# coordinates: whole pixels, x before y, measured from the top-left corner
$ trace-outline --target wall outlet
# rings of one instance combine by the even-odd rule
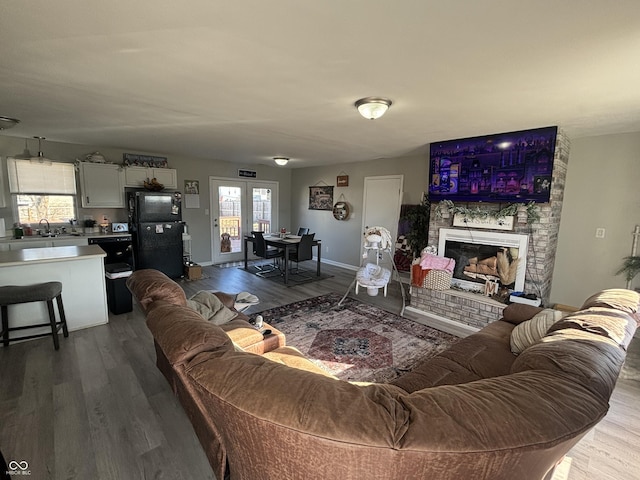
[[[598,238],[605,238],[605,228],[599,227],[600,228],[596,228],[595,237]]]

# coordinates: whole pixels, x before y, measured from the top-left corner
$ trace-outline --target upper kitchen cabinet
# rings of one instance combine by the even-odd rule
[[[114,164],[109,164],[81,162],[79,172],[82,196],[82,207],[87,208],[125,208],[124,193],[124,174],[122,166]]]
[[[124,169],[125,187],[143,188],[145,180],[149,181],[154,178],[156,178],[157,182],[163,185],[165,189],[178,189],[177,169],[144,167],[138,167],[132,166],[130,167],[125,167]]]

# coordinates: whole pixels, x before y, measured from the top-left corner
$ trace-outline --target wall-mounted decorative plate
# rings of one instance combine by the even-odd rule
[[[341,201],[336,203],[333,207],[333,215],[336,220],[347,220],[349,216],[350,212],[350,206],[345,202]]]

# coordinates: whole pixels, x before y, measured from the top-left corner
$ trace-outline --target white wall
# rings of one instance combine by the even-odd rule
[[[293,170],[291,200],[293,207],[291,218],[293,223],[287,227],[291,230],[296,230],[300,226],[309,227],[322,242],[323,248],[322,257],[342,265],[360,266],[360,249],[362,238],[362,217],[364,178],[368,176],[376,176],[396,174],[404,174],[404,187],[403,204],[416,204],[420,202],[422,192],[427,191],[428,159],[426,154],[408,157],[368,161],[322,167],[313,167]],[[316,185],[334,185],[334,203],[341,200],[346,201],[351,207],[351,219],[344,221],[335,220],[331,211],[308,210],[309,187]],[[336,176],[344,174],[349,175],[349,187],[336,187]]]
[[[640,224],[640,132],[625,134],[572,139],[551,295],[551,302],[579,306],[590,295],[604,288],[624,288],[626,283],[624,277],[614,275],[625,256],[630,254],[632,238],[631,234],[636,224]],[[598,227],[606,228],[605,239],[595,238],[595,232]]]

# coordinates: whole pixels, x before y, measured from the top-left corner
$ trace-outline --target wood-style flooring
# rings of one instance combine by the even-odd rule
[[[69,333],[69,338],[61,338],[60,350],[55,352],[50,337],[0,347],[0,448],[6,461],[28,462],[31,479],[143,479],[200,480],[215,478],[186,416],[156,366],[152,340],[139,309],[134,303],[134,311],[128,314],[110,315],[110,324]],[[640,478],[640,341],[634,339],[625,369],[611,400],[611,410],[605,419],[576,446],[554,478],[576,480],[615,480]],[[354,277],[354,272],[323,263],[323,271],[335,275],[330,279],[290,288],[257,277],[236,268],[204,267],[206,278],[196,281],[180,281],[188,295],[202,289],[231,292],[247,291],[259,296],[261,303],[246,312],[262,310],[330,292],[344,293]],[[390,284],[388,297],[370,297],[361,292],[358,298],[399,314],[401,302],[398,283]],[[423,317],[407,312],[404,316],[424,321]]]

